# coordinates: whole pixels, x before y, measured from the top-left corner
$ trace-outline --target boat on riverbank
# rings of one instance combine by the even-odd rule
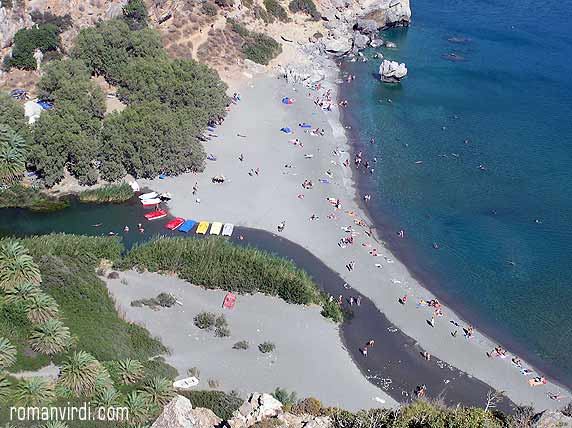
[[[155,211],[145,214],[144,217],[148,220],[155,220],[163,218],[167,216],[168,212],[165,210],[157,210],[159,211]]]
[[[185,223],[185,219],[178,217],[168,222],[165,226],[167,229],[171,230],[175,230]]]

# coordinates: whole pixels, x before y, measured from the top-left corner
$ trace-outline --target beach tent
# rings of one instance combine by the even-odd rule
[[[291,128],[287,127],[284,127],[279,130],[287,134],[291,134],[292,132]]]
[[[309,129],[313,127],[311,125],[304,122],[299,124],[299,127],[307,129]]]
[[[294,100],[287,97],[285,97],[282,99],[282,103],[288,105],[293,104]]]
[[[213,222],[211,226],[210,234],[213,235],[219,235],[223,226],[223,224],[219,222]]]
[[[36,103],[45,110],[48,110],[54,107],[53,103],[45,101],[40,101]]]
[[[225,297],[223,301],[223,308],[233,309],[235,305],[236,300],[236,296],[234,293],[228,292]]]
[[[207,231],[209,226],[209,222],[205,221],[201,221],[198,226],[196,232],[198,234],[202,234],[202,235],[206,234]]]
[[[234,226],[233,224],[227,223],[226,223],[223,228],[222,233],[223,236],[231,236],[233,232]]]
[[[178,229],[180,232],[187,233],[194,227],[197,222],[193,220],[186,220]]]

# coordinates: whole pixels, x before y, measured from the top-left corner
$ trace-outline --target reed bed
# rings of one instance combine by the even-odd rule
[[[115,184],[109,184],[99,188],[82,191],[78,195],[80,201],[86,203],[95,203],[99,204],[106,203],[119,203],[127,201],[133,197],[133,191],[129,184],[125,182]]]

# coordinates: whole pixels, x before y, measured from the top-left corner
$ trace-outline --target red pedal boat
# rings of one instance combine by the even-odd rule
[[[185,221],[185,219],[181,218],[175,218],[167,223],[165,226],[166,228],[170,230],[174,230],[181,226]]]
[[[159,211],[155,211],[145,214],[144,217],[148,220],[154,220],[166,217],[168,213],[166,210],[157,210]]]

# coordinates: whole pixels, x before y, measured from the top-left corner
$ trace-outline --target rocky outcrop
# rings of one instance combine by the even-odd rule
[[[263,393],[261,394],[256,392],[251,394],[249,398],[245,401],[239,409],[233,413],[233,417],[225,423],[231,428],[246,428],[264,419],[277,417],[282,414],[282,403],[269,394]]]
[[[379,68],[379,73],[383,82],[392,83],[397,83],[401,81],[407,74],[407,69],[404,63],[399,63],[395,61],[383,60]]]
[[[325,74],[323,70],[320,66],[313,64],[288,64],[280,68],[280,74],[290,83],[300,83],[308,86],[312,86],[325,78]]]
[[[190,401],[186,398],[179,395],[176,395],[163,409],[157,420],[153,424],[150,428],[193,428],[196,423],[192,413],[192,406]]]
[[[325,51],[330,54],[336,56],[342,56],[348,53],[352,49],[353,43],[352,36],[340,30],[333,30],[329,36],[321,40]]]
[[[364,6],[366,10],[364,17],[371,20],[375,21],[378,25],[380,29],[385,29],[398,26],[409,26],[411,19],[411,12],[409,0],[374,0],[366,2]]]
[[[534,423],[533,428],[572,428],[572,417],[566,415],[561,412],[557,411],[549,411],[547,410],[539,415]]]
[[[194,408],[191,412],[193,418],[195,422],[194,428],[212,428],[217,427],[221,424],[222,420],[217,416],[216,416],[212,410],[204,408]]]
[[[12,8],[0,7],[0,48],[5,48],[11,45],[15,34],[18,30],[26,26],[25,15],[19,10]]]

